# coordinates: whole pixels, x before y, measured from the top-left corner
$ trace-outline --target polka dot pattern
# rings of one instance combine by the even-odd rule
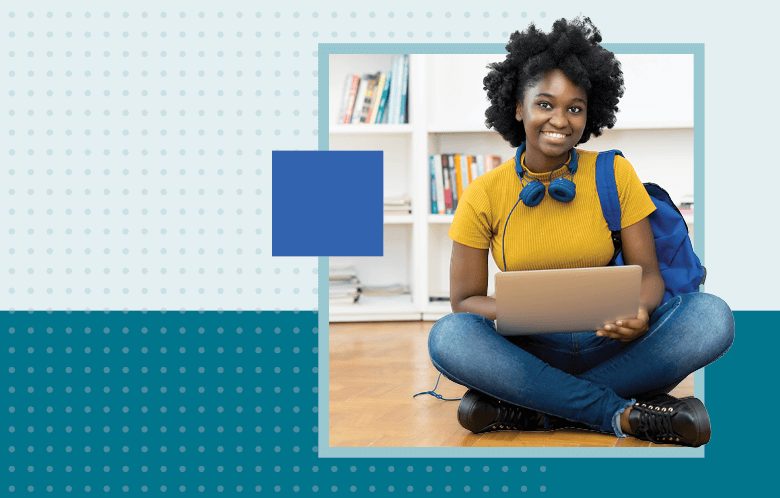
[[[317,262],[315,258],[271,259],[270,204],[271,150],[317,149],[318,125],[318,43],[505,42],[509,33],[547,15],[493,6],[437,9],[412,7],[267,7],[244,1],[206,11],[185,2],[154,3],[142,0],[119,10],[87,10],[77,5],[35,9],[14,0],[0,16],[0,35],[5,39],[2,105],[4,148],[0,262],[5,302],[0,388],[4,391],[2,492],[11,496],[22,493],[188,493],[209,495],[219,493],[459,494],[544,492],[539,466],[486,459],[318,459],[317,313]]]
[[[29,486],[54,492],[107,488],[135,493],[156,490],[197,490],[204,493],[272,490],[285,493],[323,489],[355,492],[417,490],[485,491],[502,485],[505,491],[521,491],[520,484],[548,470],[543,466],[530,469],[517,463],[499,464],[493,460],[342,459],[318,460],[317,314],[309,312],[202,312],[70,312],[37,312],[1,312],[3,345],[0,386],[4,391],[2,452],[8,465],[0,470],[10,491],[23,491]]]

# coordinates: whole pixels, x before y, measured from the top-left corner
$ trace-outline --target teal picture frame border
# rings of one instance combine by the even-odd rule
[[[527,447],[503,448],[329,448],[329,354],[319,354],[318,384],[320,388],[318,394],[318,454],[320,458],[619,458],[705,458],[705,447],[693,448],[537,448]],[[693,54],[694,91],[694,192],[696,207],[694,214],[694,238],[695,250],[701,261],[705,265],[704,220],[705,203],[704,176],[704,126],[705,48],[703,43],[603,43],[603,47],[617,54]],[[328,119],[329,97],[328,87],[329,75],[329,55],[336,54],[505,54],[505,43],[434,43],[426,44],[404,43],[395,44],[381,43],[321,43],[318,47],[318,150],[329,150],[329,126]],[[328,352],[329,342],[328,275],[329,257],[318,257],[318,344],[320,352]],[[705,368],[694,372],[694,396],[705,401]]]

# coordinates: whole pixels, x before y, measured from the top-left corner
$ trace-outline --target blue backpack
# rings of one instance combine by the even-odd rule
[[[677,295],[698,291],[706,277],[706,270],[694,252],[686,224],[682,215],[665,190],[654,183],[643,183],[657,209],[649,217],[655,241],[658,261],[665,287],[662,305]],[[598,153],[596,164],[596,184],[604,217],[611,232],[615,251],[610,265],[624,265],[621,249],[621,211],[614,174],[614,166],[615,154],[624,155],[618,149]]]

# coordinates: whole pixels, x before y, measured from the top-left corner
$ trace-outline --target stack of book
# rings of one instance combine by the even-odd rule
[[[475,156],[460,154],[444,154],[430,156],[431,214],[453,214],[457,207],[458,200],[465,189],[471,181],[495,168],[501,164],[500,157],[492,155],[479,155]]]
[[[392,68],[390,72],[386,74],[381,72],[361,76],[356,74],[348,75],[345,83],[341,106],[337,123],[342,124],[402,124],[407,122],[407,99],[409,76],[409,55],[400,55],[394,57]]]
[[[383,203],[384,214],[388,215],[411,214],[411,199],[407,196],[402,196],[400,197],[385,197]]]
[[[355,267],[333,267],[329,268],[329,306],[353,305],[357,302],[360,296],[360,284]]]

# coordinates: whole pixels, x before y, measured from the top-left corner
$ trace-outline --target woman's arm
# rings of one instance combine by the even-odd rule
[[[597,331],[598,335],[609,337],[627,342],[638,338],[648,330],[649,317],[659,305],[663,297],[665,287],[658,264],[653,233],[648,216],[638,222],[621,230],[623,258],[626,265],[638,265],[642,267],[642,277],[640,295],[640,303],[637,319],[620,321],[616,324],[607,325],[601,330]]]
[[[450,270],[450,293],[451,305],[453,313],[466,312],[472,312],[483,316],[491,320],[496,320],[496,302],[494,298],[487,297],[488,281],[488,249],[480,249],[472,248],[457,242],[453,242]]]

